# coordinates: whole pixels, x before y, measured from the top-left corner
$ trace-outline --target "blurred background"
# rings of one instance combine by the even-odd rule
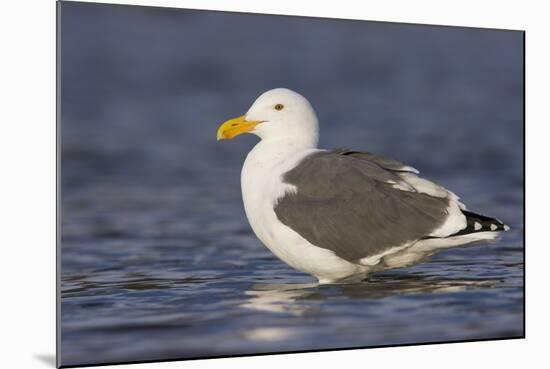
[[[63,2],[60,6],[61,117],[60,122],[61,147],[62,365],[193,357],[523,336],[523,32],[322,19]],[[275,258],[253,235],[243,211],[239,184],[242,162],[258,138],[248,134],[231,141],[216,142],[216,127],[225,120],[244,113],[259,94],[274,87],[285,87],[298,91],[310,100],[320,119],[320,147],[364,150],[386,155],[418,168],[422,174],[459,194],[471,210],[500,218],[512,227],[500,243],[445,251],[415,268],[381,273],[366,286],[316,286],[312,277],[296,272]]]

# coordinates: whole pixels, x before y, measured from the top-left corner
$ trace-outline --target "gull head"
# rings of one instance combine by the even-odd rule
[[[318,139],[318,121],[314,110],[306,98],[290,89],[278,88],[266,92],[259,96],[249,109],[246,114],[224,122],[217,131],[217,139],[231,139],[243,133],[251,133],[257,135],[264,141],[279,141],[283,144],[298,145],[308,147],[316,147]]]

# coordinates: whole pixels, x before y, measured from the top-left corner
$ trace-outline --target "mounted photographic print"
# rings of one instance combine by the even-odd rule
[[[108,364],[518,338],[524,337],[524,32],[517,31],[87,3],[58,1],[58,126],[59,186],[58,299],[58,364],[63,367]]]

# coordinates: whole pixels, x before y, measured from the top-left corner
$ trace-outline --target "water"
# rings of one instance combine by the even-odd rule
[[[61,363],[65,365],[196,357],[523,336],[523,170],[522,33],[360,22],[320,21],[313,19],[257,16],[64,3],[62,11],[61,210]],[[215,142],[216,127],[224,120],[244,113],[255,97],[264,90],[282,86],[296,89],[310,99],[321,120],[321,146],[367,150],[392,156],[420,169],[423,175],[457,192],[472,210],[500,218],[513,228],[497,243],[445,250],[415,267],[373,274],[367,283],[318,286],[312,277],[295,271],[277,259],[255,238],[244,215],[239,184],[240,166],[256,139],[248,135],[229,142]]]

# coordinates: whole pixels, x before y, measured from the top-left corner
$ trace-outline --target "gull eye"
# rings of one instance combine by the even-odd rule
[[[276,104],[274,108],[275,108],[275,110],[279,111],[283,110],[284,106],[285,105],[280,104]]]

